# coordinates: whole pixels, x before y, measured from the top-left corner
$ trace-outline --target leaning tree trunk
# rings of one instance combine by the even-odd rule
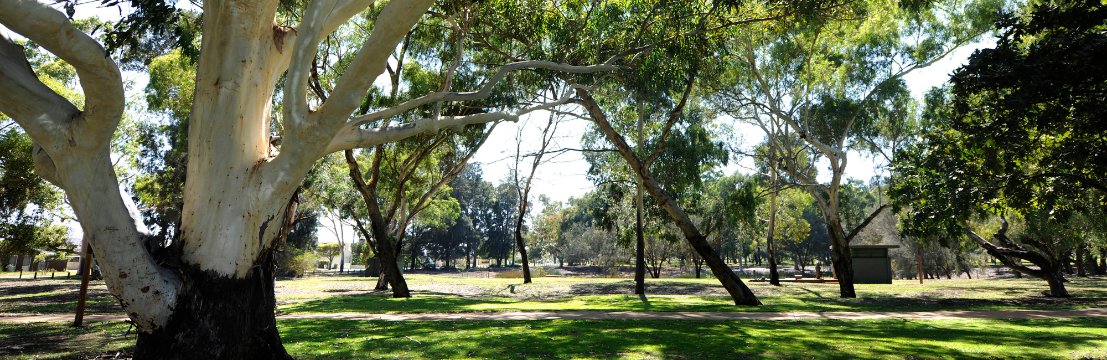
[[[576,92],[584,106],[607,139],[615,145],[619,153],[630,166],[642,183],[644,187],[670,216],[684,235],[686,240],[699,255],[703,258],[714,275],[728,292],[736,305],[760,305],[761,303],[753,293],[726,264],[691,220],[687,213],[664,191],[648,169],[644,168],[640,159],[635,155],[626,141],[612,126],[603,111],[585,88],[577,88]]]
[[[1053,271],[1048,271],[1044,278],[1048,283],[1050,290],[1049,297],[1068,298],[1071,296],[1064,284],[1066,281],[1060,269],[1057,269]]]
[[[1067,259],[1067,255],[1055,256],[1056,253],[1035,251],[1009,239],[1006,234],[1009,226],[1006,220],[1001,217],[1001,228],[992,236],[1000,245],[993,243],[971,230],[965,229],[965,234],[988,253],[1007,267],[1015,272],[1016,276],[1020,277],[1024,274],[1044,280],[1048,283],[1050,289],[1049,296],[1054,297],[1066,298],[1071,296],[1065,287],[1064,268],[1063,262]],[[1036,265],[1037,269],[1023,265],[1024,260]]]

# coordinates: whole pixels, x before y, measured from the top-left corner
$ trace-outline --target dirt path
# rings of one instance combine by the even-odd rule
[[[401,321],[477,321],[482,320],[505,321],[552,320],[759,320],[775,321],[832,319],[839,320],[886,319],[924,320],[975,319],[1043,319],[1088,317],[1107,318],[1107,308],[1089,308],[1084,309],[1026,310],[986,310],[902,312],[678,312],[602,311],[555,311],[509,312],[431,313],[376,314],[354,313],[304,313],[280,315],[279,319],[307,319]],[[47,315],[1,314],[0,323],[67,322],[72,320],[72,315]],[[107,314],[90,314],[85,317],[85,321],[121,321],[126,319],[125,315]]]

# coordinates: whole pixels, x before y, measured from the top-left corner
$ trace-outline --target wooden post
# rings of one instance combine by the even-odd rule
[[[81,282],[75,318],[73,325],[75,327],[79,327],[83,326],[83,318],[88,290],[88,286],[89,282],[91,265],[91,252],[86,235],[82,240],[82,259],[81,257],[79,272],[81,276]]]

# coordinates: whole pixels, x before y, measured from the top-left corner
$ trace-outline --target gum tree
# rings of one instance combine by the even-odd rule
[[[431,116],[383,127],[371,125],[440,101],[470,101],[489,96],[491,85],[475,92],[434,92],[407,102],[354,116],[395,47],[434,4],[428,0],[392,1],[382,5],[371,30],[325,100],[309,95],[310,70],[323,38],[374,4],[372,0],[317,0],[305,5],[293,27],[276,23],[279,1],[203,1],[203,23],[188,130],[188,164],[178,238],[164,248],[148,241],[150,235],[129,197],[123,194],[110,159],[111,141],[124,109],[124,90],[118,66],[97,41],[77,29],[60,11],[33,0],[0,0],[0,23],[75,67],[86,102],[79,108],[39,81],[20,46],[5,36],[0,42],[0,111],[15,120],[33,140],[37,173],[64,190],[98,259],[109,289],[140,330],[136,358],[288,358],[275,325],[272,263],[273,243],[285,221],[289,200],[316,160],[336,151],[374,146],[441,129],[514,118],[515,112],[500,110],[461,116]],[[497,83],[513,71],[532,68],[578,72],[611,71],[611,65],[580,67],[540,61],[523,61],[502,66],[486,83]]]
[[[893,168],[900,176],[891,193],[897,204],[908,211],[904,226],[912,235],[939,234],[949,238],[969,240],[1013,270],[1048,282],[1051,297],[1068,297],[1064,273],[1072,251],[1080,258],[1086,244],[1100,234],[1088,222],[1103,224],[1102,214],[1107,202],[1107,129],[1103,104],[1107,87],[1107,73],[1102,65],[1107,57],[1107,38],[1103,30],[1107,22],[1107,5],[1064,2],[1043,2],[1026,5],[1017,15],[1004,16],[997,24],[1001,34],[995,47],[974,53],[969,62],[953,74],[949,88],[930,92],[923,120],[932,124],[920,143],[904,150]]]
[[[989,22],[1003,2],[954,0],[930,2],[863,1],[825,4],[822,12],[810,13],[800,21],[760,23],[737,29],[729,39],[725,61],[734,65],[731,72],[720,81],[717,105],[733,117],[760,126],[777,154],[790,154],[785,138],[793,135],[802,140],[803,158],[827,161],[830,181],[820,183],[802,164],[792,163],[793,155],[782,156],[782,169],[812,195],[826,223],[831,240],[831,257],[842,297],[855,298],[852,262],[849,245],[863,227],[888,206],[880,206],[859,224],[849,224],[843,220],[841,194],[847,164],[847,152],[866,148],[880,118],[894,113],[886,110],[907,98],[903,76],[930,65],[958,47],[972,41],[990,28]]]

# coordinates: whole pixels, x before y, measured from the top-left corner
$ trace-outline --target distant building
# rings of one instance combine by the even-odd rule
[[[893,272],[891,266],[891,260],[889,256],[889,249],[898,248],[898,245],[850,245],[853,263],[854,277],[854,284],[891,284],[893,279]]]

